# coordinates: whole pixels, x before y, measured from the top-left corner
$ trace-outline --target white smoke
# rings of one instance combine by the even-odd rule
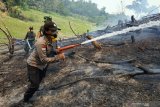
[[[142,29],[151,27],[156,26],[160,26],[160,21],[150,21],[150,22],[143,24],[142,24],[137,27],[136,25],[136,27],[132,27],[124,29],[120,31],[113,32],[113,33],[106,34],[95,38],[94,39],[85,41],[80,44],[85,44],[89,43],[93,41],[100,40],[105,38],[110,37],[121,34],[124,34],[131,31],[141,30]]]
[[[126,8],[130,9],[128,10],[133,10],[137,15],[137,17],[139,17],[143,15],[147,15],[147,14],[152,12],[152,15],[154,13],[158,13],[159,11],[157,6],[149,6],[149,4],[147,0],[136,0],[134,1],[133,1],[131,5],[127,5]]]

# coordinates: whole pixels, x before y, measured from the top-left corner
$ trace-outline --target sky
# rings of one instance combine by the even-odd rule
[[[126,6],[127,5],[133,4],[131,3],[135,0],[91,0],[93,2],[97,4],[98,6],[98,8],[106,7],[106,12],[109,13],[113,14],[120,13],[122,12],[122,6],[123,8],[124,6],[123,11],[124,11],[126,15],[132,15],[132,14],[136,15],[136,13],[133,13],[135,12],[124,7]],[[160,6],[160,0],[148,0],[149,7],[150,6]],[[159,11],[160,13],[160,9],[159,7]],[[89,0],[85,0],[87,1]],[[120,2],[122,1],[122,3]]]

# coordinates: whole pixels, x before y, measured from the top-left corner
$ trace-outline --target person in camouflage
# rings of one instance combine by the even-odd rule
[[[39,30],[36,38],[41,38],[39,37],[43,36],[44,26],[43,24],[40,28],[40,30]],[[48,16],[44,16],[44,24],[48,22],[48,21],[52,21],[52,17]]]
[[[25,48],[24,48],[27,53],[29,52],[29,49],[32,49],[34,45],[36,35],[33,30],[33,27],[29,27],[29,30],[26,35],[24,39],[26,41]]]

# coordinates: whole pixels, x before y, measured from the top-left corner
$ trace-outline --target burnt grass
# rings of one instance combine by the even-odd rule
[[[67,57],[65,61],[61,61],[50,65],[46,76],[44,80],[43,80],[39,89],[34,95],[30,102],[33,107],[128,107],[140,105],[148,105],[153,107],[158,105],[160,105],[160,74],[150,75],[142,75],[131,78],[124,77],[120,77],[121,74],[126,73],[134,72],[137,70],[142,71],[137,68],[131,63],[125,63],[114,64],[110,62],[113,62],[133,59],[136,61],[133,63],[140,62],[149,69],[160,69],[160,38],[157,36],[149,36],[151,37],[132,43],[129,41],[122,45],[103,46],[102,50],[98,50],[91,46],[87,46],[85,45],[69,51],[75,51],[75,55],[71,57]],[[26,60],[27,56],[25,56],[23,50],[18,50],[12,57],[7,60],[3,61],[9,54],[3,54],[0,58],[2,62],[0,64],[0,107],[8,107],[12,104],[17,102],[22,99],[22,97],[26,89],[27,81],[27,75]],[[101,61],[106,61],[105,63],[101,63]]]

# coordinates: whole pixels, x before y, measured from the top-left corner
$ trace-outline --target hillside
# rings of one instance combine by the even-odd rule
[[[34,71],[34,69],[30,69],[27,62],[28,57],[31,51],[27,54],[24,50],[24,45],[25,41],[17,39],[12,43],[11,41],[8,46],[5,44],[0,46],[0,107],[160,107],[160,34],[160,14],[156,14],[145,17],[139,20],[122,23],[119,23],[114,26],[106,26],[106,28],[95,31],[91,30],[94,24],[78,18],[60,16],[59,14],[55,13],[48,14],[34,10],[25,10],[21,15],[25,17],[23,21],[10,17],[4,13],[2,15],[2,19],[13,35],[17,38],[23,38],[29,26],[34,26],[36,33],[43,22],[43,16],[50,15],[57,24],[63,31],[59,34],[64,37],[71,37],[73,34],[68,24],[69,20],[75,32],[80,34],[84,33],[88,28],[90,31],[78,37],[59,40],[59,44],[61,45],[61,49],[65,49],[70,47],[77,46],[71,49],[63,50],[65,56],[65,60],[60,60],[49,64],[45,77],[41,82],[40,86],[31,99],[27,102],[23,102],[23,96],[27,89],[27,86],[30,84],[29,79],[39,79],[34,75],[42,73],[42,71],[38,72]],[[39,46],[33,49],[38,53],[35,57],[39,63],[45,61],[38,52]],[[94,40],[87,40],[88,36],[93,36]],[[67,0],[47,0],[50,1],[69,1]],[[44,5],[42,2],[41,6],[47,9]],[[36,0],[40,2],[46,0]],[[100,45],[101,49],[96,46]],[[45,50],[49,49],[46,46]],[[2,25],[0,21],[0,28]],[[27,0],[30,1],[37,1],[33,0]],[[44,48],[43,46],[41,53]]]
[[[160,24],[156,24],[158,25],[147,28],[141,29],[137,31],[128,32],[125,34],[119,34],[119,35],[103,39],[101,42],[103,50],[99,50],[95,49],[92,45],[83,45],[72,50],[68,50],[68,53],[74,51],[75,55],[66,57],[66,60],[51,64],[50,65],[46,75],[40,86],[38,92],[37,90],[32,99],[27,103],[22,103],[18,102],[23,98],[23,95],[27,87],[27,72],[26,61],[27,57],[24,52],[23,47],[16,46],[15,53],[11,56],[1,51],[0,56],[0,106],[5,107],[137,107],[150,105],[147,107],[159,107],[160,96],[160,71],[160,53],[160,39],[159,34]],[[79,43],[82,39],[80,38],[76,39],[62,40],[62,44],[66,43],[67,45],[75,43]],[[131,39],[131,35],[134,35],[135,40],[134,43]],[[116,32],[113,26],[112,31]],[[1,49],[5,47],[1,47],[0,49],[5,51],[7,50]],[[156,22],[160,23],[160,21]]]
[[[89,30],[93,28],[94,24],[89,22],[84,19],[78,19],[78,18],[62,16],[56,13],[52,13],[50,14],[44,13],[36,10],[32,10],[30,9],[22,12],[25,17],[28,20],[18,20],[20,19],[10,17],[5,13],[0,12],[1,17],[0,18],[6,25],[10,31],[13,36],[17,38],[24,38],[25,35],[28,30],[29,26],[33,26],[34,27],[34,31],[37,32],[42,24],[43,24],[43,17],[46,16],[51,16],[53,20],[54,21],[56,22],[58,26],[62,29],[60,33],[60,37],[70,37],[74,35],[71,30],[69,26],[69,21],[70,21],[73,28],[77,34],[81,34],[87,31],[88,28]],[[4,37],[4,36],[1,31],[0,33],[0,37]],[[1,23],[0,26],[2,28],[4,28],[1,21],[0,22]]]

